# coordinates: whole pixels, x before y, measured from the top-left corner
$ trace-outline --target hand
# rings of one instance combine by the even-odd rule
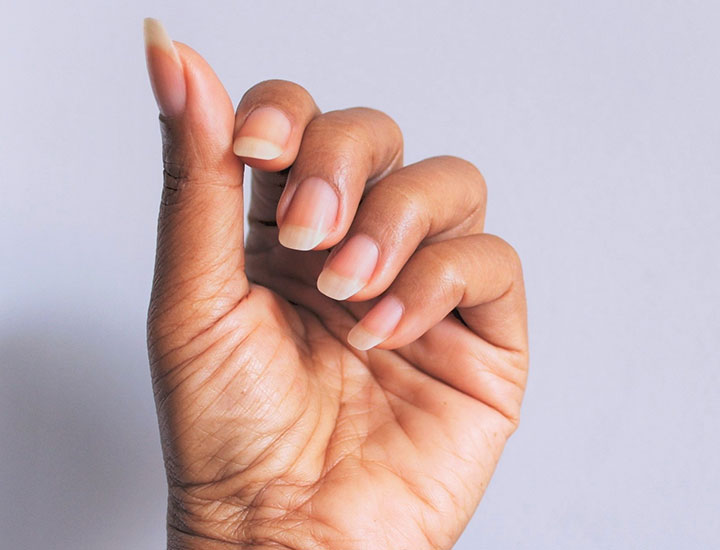
[[[158,22],[146,21],[150,78],[161,112],[165,177],[158,231],[156,267],[148,323],[149,352],[169,488],[168,541],[169,548],[414,549],[450,549],[478,505],[508,437],[516,427],[527,374],[526,310],[520,263],[512,247],[483,231],[486,193],[482,176],[470,163],[451,157],[436,157],[403,167],[401,131],[387,115],[364,107],[321,114],[305,89],[286,81],[265,81],[248,90],[234,113],[228,94],[207,63],[187,46],[170,42]],[[248,242],[243,239],[243,164],[253,167]]]

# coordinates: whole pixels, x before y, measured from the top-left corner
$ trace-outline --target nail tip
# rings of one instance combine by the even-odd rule
[[[300,251],[308,251],[313,249],[321,243],[327,234],[315,230],[293,225],[284,225],[279,229],[278,239],[281,245],[287,248]]]
[[[367,351],[370,349],[372,349],[372,346],[366,347],[354,344],[351,342],[349,342],[351,346],[360,351]]]
[[[361,325],[356,325],[348,334],[347,341],[350,345],[361,351],[366,351],[380,344],[384,339],[379,337],[363,328]]]
[[[150,17],[146,17],[143,21],[143,31],[145,44],[146,48],[154,46],[166,51],[173,57],[178,64],[181,64],[179,55],[166,29],[160,20]]]
[[[159,24],[161,24],[159,20],[155,18],[151,17],[146,17],[144,18],[143,19],[143,29],[146,33],[151,30],[155,26]]]
[[[150,44],[165,45],[170,42],[169,36],[166,30],[160,20],[146,16],[143,21],[143,30],[146,43]]]
[[[334,292],[332,289],[322,288],[318,285],[317,287],[320,292],[325,296],[334,300],[339,301],[344,301],[351,297],[355,292],[349,293],[342,293]]]
[[[236,156],[261,160],[272,160],[281,156],[284,149],[266,140],[247,136],[240,136],[235,141],[233,145],[233,151]]]
[[[366,351],[370,349],[374,346],[358,342],[356,342],[348,338],[348,342],[351,346],[360,351]]]
[[[318,278],[316,285],[319,291],[327,297],[340,301],[346,300],[361,290],[365,283],[359,280],[340,276],[326,269],[321,272]]]

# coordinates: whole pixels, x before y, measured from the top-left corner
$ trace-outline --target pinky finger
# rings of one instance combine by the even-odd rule
[[[526,309],[521,265],[518,256],[512,247],[500,238],[487,234],[479,234],[452,239],[431,244],[420,249],[412,256],[381,300],[348,333],[348,342],[355,347],[363,350],[378,346],[385,349],[393,349],[412,343],[456,308],[465,323],[475,334],[497,347],[514,350],[526,350],[527,343]]]

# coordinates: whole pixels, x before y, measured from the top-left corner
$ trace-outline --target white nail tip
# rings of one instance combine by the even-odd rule
[[[170,53],[179,63],[179,58],[174,46],[165,28],[159,20],[151,18],[145,18],[143,24],[144,36],[145,42],[147,46],[154,46],[162,49]]]
[[[276,158],[283,154],[283,149],[272,142],[262,139],[249,136],[241,136],[236,139],[233,145],[233,151],[238,156],[263,160],[270,160]]]
[[[320,274],[317,281],[317,287],[320,292],[327,296],[336,300],[345,300],[355,294],[364,287],[366,283],[362,280],[344,277],[340,276],[328,269],[324,269]]]
[[[304,251],[313,249],[325,239],[327,232],[315,229],[292,225],[285,224],[280,228],[278,237],[281,244],[287,248]]]
[[[376,335],[366,330],[361,325],[357,325],[352,328],[348,334],[347,339],[348,343],[359,350],[367,350],[374,347],[386,339]]]

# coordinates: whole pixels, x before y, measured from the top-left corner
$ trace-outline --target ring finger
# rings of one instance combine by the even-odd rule
[[[486,189],[483,177],[471,163],[455,157],[446,156],[431,158],[395,171],[379,182],[368,192],[343,243],[335,248],[326,262],[317,282],[318,289],[329,297],[340,300],[364,301],[375,297],[386,290],[418,247],[460,236],[479,233],[483,231],[486,203]]]

